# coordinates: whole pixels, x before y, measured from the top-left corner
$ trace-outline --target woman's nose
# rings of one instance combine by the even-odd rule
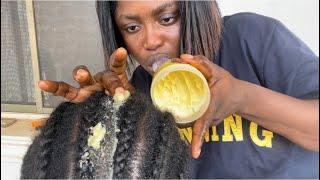
[[[149,51],[153,51],[156,50],[163,45],[163,38],[162,38],[160,30],[155,27],[151,25],[145,28],[144,37],[144,48]]]

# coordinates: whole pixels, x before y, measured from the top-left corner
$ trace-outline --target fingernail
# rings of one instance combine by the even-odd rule
[[[43,88],[47,88],[47,84],[45,80],[42,80],[38,81],[38,87],[42,89]]]
[[[115,51],[117,51],[116,55],[117,53],[117,56],[121,56],[118,58],[124,58],[126,54],[126,49],[125,49],[122,47],[119,48]]]
[[[171,61],[174,62],[182,62],[180,58],[172,58]]]
[[[201,150],[199,149],[195,151],[195,153],[194,151],[192,155],[194,159],[196,159],[200,156],[201,152]]]
[[[118,87],[115,89],[115,93],[124,93],[125,91],[126,90],[122,87]]]
[[[181,58],[188,59],[193,59],[193,56],[189,54],[183,54],[182,53]]]
[[[79,76],[80,74],[80,76],[84,74],[85,73],[87,72],[83,69],[78,69],[76,75]]]
[[[125,48],[121,47],[117,49],[121,51],[126,51]]]
[[[110,94],[108,90],[105,90],[105,94],[109,96],[110,96]]]

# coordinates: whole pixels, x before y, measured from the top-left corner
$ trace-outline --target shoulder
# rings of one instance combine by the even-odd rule
[[[265,16],[253,13],[239,13],[232,15],[223,17],[223,30],[219,57],[217,58],[219,64],[230,72],[236,77],[247,81],[254,82],[258,84],[263,84],[264,82],[263,68],[266,57],[270,52],[268,50],[272,41],[274,33],[276,28],[280,23],[278,20]]]
[[[280,24],[281,24],[279,21],[273,18],[253,13],[246,12],[244,13],[239,13],[232,15],[223,17],[223,19],[224,35],[229,36],[227,35],[236,36],[234,35],[251,37],[256,35],[258,36],[272,34],[274,28]]]
[[[262,23],[260,22],[269,23],[274,23],[279,21],[275,19],[270,17],[254,13],[248,12],[240,12],[242,13],[237,13],[232,15],[226,16],[223,17],[225,23],[231,24],[236,22],[240,22],[248,24],[257,23]]]

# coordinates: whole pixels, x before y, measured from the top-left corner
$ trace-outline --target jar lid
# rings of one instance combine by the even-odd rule
[[[190,124],[204,114],[208,107],[210,102],[210,92],[208,84],[203,74],[199,70],[192,66],[188,64],[176,63],[169,61],[161,65],[155,74],[152,81],[150,92],[153,103],[159,110],[163,112],[166,111],[170,112],[174,117],[177,124],[186,125]]]

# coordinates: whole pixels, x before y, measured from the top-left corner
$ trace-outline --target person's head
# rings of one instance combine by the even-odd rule
[[[152,65],[155,61],[159,61],[165,58],[175,58],[184,53],[196,55],[203,55],[213,61],[215,56],[218,52],[222,30],[221,23],[221,18],[219,10],[215,1],[178,1],[162,0],[160,1],[97,1],[96,8],[100,26],[106,61],[108,64],[108,58],[114,50],[119,47],[123,47],[127,49],[131,59],[137,60],[140,65],[151,74],[153,74]]]

